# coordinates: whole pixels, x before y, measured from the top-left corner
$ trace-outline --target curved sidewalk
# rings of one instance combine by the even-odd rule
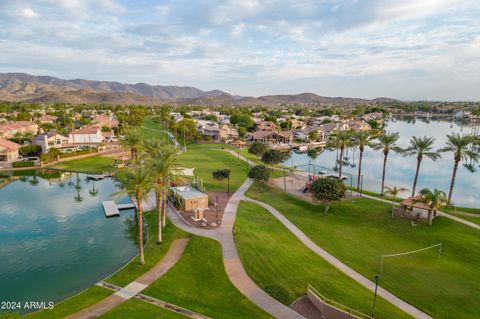
[[[282,214],[272,206],[263,202],[249,198],[247,200],[263,207],[269,211],[275,217],[304,244],[315,253],[348,276],[373,292],[375,288],[375,284],[367,278],[354,270],[317,245],[305,234]],[[432,319],[432,317],[404,301],[383,288],[379,286],[377,292],[379,296],[380,296],[410,315],[416,318],[423,319]]]
[[[229,200],[225,210],[223,220],[221,226],[216,229],[211,230],[198,228],[185,224],[177,214],[169,206],[168,213],[168,217],[176,226],[185,231],[196,235],[213,239],[219,241],[222,247],[224,264],[227,275],[236,288],[251,301],[268,313],[276,318],[287,319],[300,319],[304,317],[275,299],[262,290],[247,274],[242,264],[234,241],[233,230],[239,202],[245,198],[244,195],[253,182],[247,179],[232,196]]]

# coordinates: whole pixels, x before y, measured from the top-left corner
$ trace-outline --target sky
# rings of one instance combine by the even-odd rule
[[[77,78],[166,85],[193,86],[204,90],[219,89],[233,94],[253,96],[310,92],[326,96],[345,96],[371,98],[383,96],[409,100],[480,100],[480,0],[393,0],[377,1],[347,0],[239,0],[235,1],[193,0],[137,1],[119,0],[0,0],[0,72],[22,72],[38,75],[49,75],[67,79]]]

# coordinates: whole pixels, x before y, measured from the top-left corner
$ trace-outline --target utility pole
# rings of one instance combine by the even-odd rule
[[[378,283],[379,279],[379,275],[377,275],[379,274],[375,275],[375,283],[374,298],[373,302],[372,317],[375,317],[376,300],[377,294]]]

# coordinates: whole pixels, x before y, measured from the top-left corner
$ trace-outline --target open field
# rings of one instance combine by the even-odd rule
[[[215,181],[212,177],[212,172],[217,169],[227,168],[231,170],[230,177],[230,191],[233,192],[242,184],[248,174],[249,168],[248,164],[242,161],[237,159],[232,155],[222,150],[222,145],[216,144],[197,144],[189,146],[187,151],[179,156],[179,164],[187,168],[195,167],[194,174],[202,178],[206,191],[227,191],[227,179],[222,182]]]
[[[50,167],[54,168],[68,170],[79,171],[91,173],[99,173],[107,171],[112,171],[113,167],[113,159],[108,157],[104,157],[100,155],[85,158],[62,162],[60,162]]]
[[[268,203],[276,208],[320,246],[370,279],[379,272],[380,256],[384,254],[405,252],[443,242],[443,250],[440,259],[434,251],[387,260],[385,264],[384,272],[380,280],[381,285],[399,297],[437,318],[451,318],[453,312],[457,318],[477,318],[480,311],[480,305],[475,297],[480,289],[480,279],[476,270],[480,267],[479,234],[477,230],[445,218],[439,217],[434,220],[432,228],[421,222],[417,227],[412,227],[409,221],[402,219],[391,219],[390,214],[390,205],[369,199],[346,200],[333,204],[328,216],[322,216],[323,208],[267,186],[263,192],[254,187],[248,192],[248,196]]]
[[[147,139],[154,138],[158,138],[166,142],[168,141],[168,137],[167,133],[163,132],[159,132],[158,130],[162,130],[164,129],[161,124],[155,121],[151,118],[148,117],[144,119],[144,120],[141,127],[140,128],[140,132],[142,133],[143,137]]]
[[[242,261],[248,273],[264,290],[287,306],[306,293],[307,285],[310,284],[327,297],[364,313],[371,314],[373,298],[373,293],[339,271],[309,249],[272,215],[262,207],[252,203],[241,203],[235,227],[235,238]],[[382,299],[377,299],[377,318],[409,318],[409,316],[394,306]]]
[[[189,318],[184,316],[137,299],[131,299],[112,310],[99,317],[105,319],[139,319],[150,318],[173,319],[184,319]]]
[[[206,315],[215,318],[269,318],[271,317],[247,299],[235,288],[226,275],[223,264],[221,247],[219,243],[211,239],[194,236],[190,240],[183,256],[179,262],[166,274],[145,290],[143,293]]]

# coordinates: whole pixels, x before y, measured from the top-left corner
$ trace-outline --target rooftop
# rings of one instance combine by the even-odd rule
[[[172,191],[180,196],[185,199],[190,199],[207,196],[207,195],[190,186],[178,186],[176,187],[172,187]]]

